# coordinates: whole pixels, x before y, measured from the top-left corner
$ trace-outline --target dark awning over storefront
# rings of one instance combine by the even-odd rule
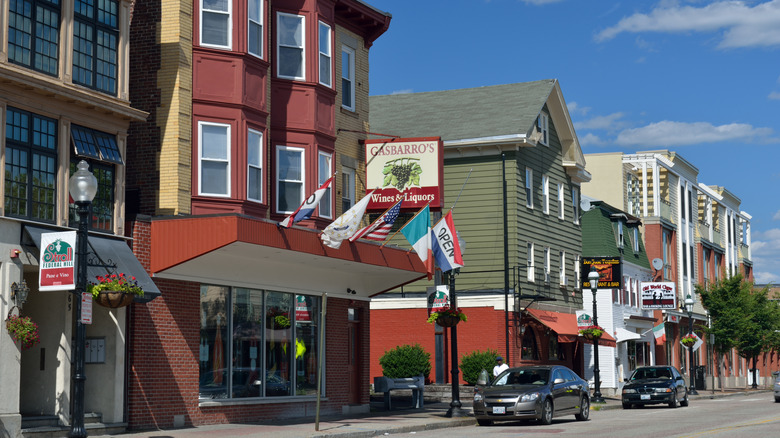
[[[145,291],[143,297],[136,297],[134,301],[142,303],[150,301],[161,294],[159,290],[124,240],[98,236],[90,235],[88,239],[88,260],[91,265],[104,265],[102,266],[87,266],[87,281],[96,281],[96,276],[104,276],[108,274],[123,273],[127,276],[135,276],[139,286]],[[45,233],[66,231],[61,229],[49,229],[25,225],[24,228],[29,242],[22,241],[21,244],[30,243],[40,250],[41,234]]]

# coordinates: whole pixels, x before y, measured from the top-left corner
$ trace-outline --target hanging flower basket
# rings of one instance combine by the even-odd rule
[[[428,323],[436,323],[443,327],[452,327],[463,321],[467,321],[467,316],[462,312],[460,308],[450,308],[448,305],[434,312],[431,312],[427,320]]]
[[[10,315],[6,321],[7,330],[15,342],[21,342],[21,350],[26,350],[31,348],[40,342],[38,326],[29,316]]]
[[[132,303],[135,297],[139,296],[143,296],[144,292],[138,285],[135,277],[126,277],[124,273],[101,276],[96,276],[98,282],[87,285],[87,292],[91,293],[96,303],[102,306],[110,308],[118,308],[127,306]]]
[[[268,309],[265,320],[267,328],[275,330],[286,329],[290,327],[291,323],[289,315],[289,312],[283,310],[277,307],[272,307]]]
[[[687,334],[681,338],[681,343],[686,347],[692,347],[697,341],[697,340],[695,336],[691,334]]]
[[[605,330],[599,326],[591,325],[579,330],[579,334],[583,336],[587,340],[591,341],[598,338],[601,338]]]

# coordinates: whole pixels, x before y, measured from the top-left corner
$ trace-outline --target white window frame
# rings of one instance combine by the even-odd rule
[[[332,175],[333,171],[332,162],[333,164],[332,155],[333,154],[322,151],[318,151],[318,188]],[[332,197],[333,189],[332,191],[333,184],[331,184],[324,193],[318,205],[318,216],[329,219],[333,219],[333,204]],[[322,160],[327,161],[327,168],[326,172],[322,172]],[[326,207],[324,212],[322,207]]]
[[[543,173],[542,178],[543,200],[543,213],[549,215],[550,198],[549,187],[549,176]]]
[[[342,45],[342,85],[341,83],[342,91],[342,107],[350,111],[355,111],[356,104],[355,87],[355,49],[345,45]],[[344,102],[344,93],[345,81],[348,81],[351,99],[346,105]],[[349,57],[349,61],[346,69],[349,76],[345,77],[344,58],[345,52]]]
[[[355,183],[355,169],[346,166],[342,166],[342,213],[345,212],[350,208],[355,205],[356,200],[355,199],[356,188]],[[345,201],[349,201],[350,204],[348,208],[345,208],[344,203]],[[349,180],[345,184],[345,177]]]
[[[534,255],[535,250],[533,242],[527,242],[527,280],[530,282],[535,282],[535,253]]]
[[[201,46],[215,48],[231,50],[232,46],[232,7],[233,1],[229,0],[226,0],[227,6],[227,11],[207,9],[204,5],[204,0],[200,0],[200,18],[199,41]],[[210,14],[227,15],[227,44],[224,45],[208,43],[204,43],[203,39],[204,23],[204,14]]]
[[[544,282],[549,284],[551,272],[551,251],[550,247],[544,247],[544,275],[545,273]]]
[[[525,180],[526,198],[527,196],[526,205],[527,207],[532,209],[534,208],[533,197],[533,169],[526,167],[525,172]]]
[[[633,243],[632,241],[634,253],[638,253],[640,251],[639,238],[639,230],[636,226],[634,229],[633,227]]]
[[[276,183],[276,203],[275,208],[277,213],[286,214],[292,213],[297,207],[303,203],[305,195],[306,176],[305,165],[305,150],[304,148],[281,145],[277,145],[275,157],[276,165],[276,173],[275,177]],[[295,151],[299,153],[301,157],[301,180],[282,180],[279,173],[281,169],[280,162],[280,151]],[[279,202],[281,198],[280,190],[281,182],[285,182],[287,181],[300,183],[300,188],[299,201],[292,206],[293,210],[281,210],[280,207]]]
[[[564,187],[563,183],[557,183],[558,195],[558,200],[559,216],[558,214],[559,219],[564,220],[565,218],[565,194]]]
[[[580,209],[579,202],[580,204],[579,197],[579,187],[572,187],[572,197],[573,213],[574,217],[573,222],[575,224],[580,224],[579,217],[579,207]]]
[[[248,0],[247,5],[247,52],[252,55],[262,59],[264,51],[264,42],[265,42],[263,20],[264,15],[263,4],[263,0]],[[254,26],[259,27],[258,34],[260,37],[259,48],[258,46],[259,51],[251,51],[250,34],[250,29]],[[258,7],[255,12],[256,16],[252,17],[252,9],[249,4],[254,4]]]
[[[619,221],[617,222],[618,230],[618,240],[617,245],[618,243],[618,248],[624,248],[624,240],[625,242],[624,236],[623,223]]]
[[[559,250],[559,264],[560,268],[559,275],[559,282],[561,286],[566,286],[566,274],[565,276],[566,269],[565,271],[566,265],[566,255],[565,251],[561,250],[560,252]]]
[[[318,63],[319,67],[318,72],[318,77],[319,83],[327,87],[332,88],[333,78],[332,42],[332,31],[329,25],[319,20],[318,35],[318,50],[319,54]],[[327,78],[323,78],[322,72],[324,64],[327,64]],[[327,39],[327,43],[326,46],[327,52],[323,52],[323,39]]]
[[[574,267],[574,273],[576,285],[575,284],[575,289],[580,290],[581,288],[581,255],[577,254],[576,256],[575,254]]]
[[[247,188],[247,199],[255,202],[262,203],[264,191],[263,184],[263,134],[261,131],[250,128],[248,128],[247,135],[247,176],[246,180]],[[259,190],[260,198],[254,198],[250,196],[250,175],[253,171],[256,171],[260,174],[258,180],[260,185]],[[257,158],[258,162],[253,163],[250,159],[250,148],[257,148]],[[260,139],[257,144],[253,144],[250,140],[254,134],[256,136]]]
[[[548,115],[544,113],[540,113],[537,122],[537,126],[539,131],[541,135],[539,143],[545,146],[549,146],[549,119]]]
[[[231,166],[230,162],[231,152],[231,125],[227,124],[202,121],[198,121],[198,195],[217,197],[229,197],[231,193]],[[225,175],[226,179],[225,183],[226,193],[215,193],[203,191],[203,167],[202,165],[204,161],[212,162],[225,163],[226,169]],[[225,128],[225,158],[215,157],[204,157],[203,126],[211,126]]]
[[[277,77],[284,79],[306,81],[306,23],[305,16],[285,13],[281,12],[277,12],[277,40],[276,44],[277,62],[277,70],[276,68]],[[301,76],[290,76],[281,74],[280,70],[282,66],[280,52],[283,47],[292,48],[301,50]],[[301,40],[301,45],[299,46],[282,44],[281,39],[282,26],[280,24],[281,17],[288,17],[298,19],[300,24]]]

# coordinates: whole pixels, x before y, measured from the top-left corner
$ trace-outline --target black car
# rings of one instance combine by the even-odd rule
[[[478,381],[476,386],[473,407],[475,417],[480,426],[490,425],[495,421],[513,421],[525,419],[535,419],[546,425],[551,424],[553,417],[572,414],[580,421],[588,421],[590,404],[588,383],[567,367],[555,365],[541,365],[510,368],[501,373],[489,384],[484,381]]]
[[[634,406],[642,406],[652,404],[667,404],[671,409],[680,406],[689,406],[688,393],[685,381],[680,372],[673,366],[647,366],[637,368],[626,381],[625,385],[622,390],[622,407],[627,410]]]

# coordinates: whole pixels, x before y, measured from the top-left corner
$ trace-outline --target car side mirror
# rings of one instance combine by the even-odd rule
[[[483,378],[478,378],[476,382],[476,385],[481,386],[487,386],[487,380]]]
[[[558,384],[563,383],[566,381],[562,378],[556,378],[553,383],[557,385]]]
[[[488,375],[487,370],[483,369],[480,373],[476,382],[476,385],[481,386],[486,386],[488,383]]]

